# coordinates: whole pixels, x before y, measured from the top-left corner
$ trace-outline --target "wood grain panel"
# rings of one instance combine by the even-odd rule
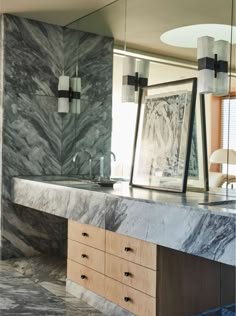
[[[68,239],[69,239],[88,245],[101,250],[105,252],[105,230],[100,228],[85,224],[81,224],[77,222],[70,220],[68,220]]]
[[[67,278],[72,281],[96,293],[99,295],[104,296],[104,275],[77,263],[69,259],[67,261]]]
[[[109,300],[136,315],[141,316],[156,316],[156,308],[157,300],[150,296],[129,287],[119,282],[109,278],[105,276],[105,297]],[[125,298],[128,298],[128,301],[125,301]]]
[[[106,252],[120,257],[124,259],[138,264],[149,268],[155,270],[157,269],[157,245],[147,242],[129,237],[108,231],[106,231]]]
[[[102,251],[69,239],[68,242],[68,259],[69,259],[93,269],[103,274],[104,274],[105,260],[105,253]]]
[[[219,263],[208,260],[162,247],[160,247],[159,258],[159,265],[160,269],[159,278],[159,306],[159,316],[188,316],[220,306],[220,274]]]
[[[156,297],[157,295],[156,291],[157,277],[157,272],[148,268],[144,267],[123,259],[114,256],[106,253],[106,263],[105,274],[110,277],[140,291],[141,291],[151,296]]]

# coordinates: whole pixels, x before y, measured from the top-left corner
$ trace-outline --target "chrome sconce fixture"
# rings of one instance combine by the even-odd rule
[[[228,94],[229,88],[228,64],[229,60],[229,42],[224,40],[219,40],[215,41],[213,37],[205,36],[198,38],[197,52],[198,54],[198,92],[204,94],[211,93],[217,96],[223,96]]]
[[[138,98],[138,92],[139,88],[145,87],[148,85],[149,65],[149,61],[147,60],[137,60],[134,58],[129,56],[125,56],[123,62],[123,70],[122,93],[122,101],[123,103],[128,102],[137,102]]]

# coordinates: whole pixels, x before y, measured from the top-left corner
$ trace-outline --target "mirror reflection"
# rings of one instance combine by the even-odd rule
[[[112,141],[111,150],[116,154],[116,160],[111,162],[111,177],[129,179],[132,162],[133,147],[137,109],[137,96],[133,102],[122,102],[122,90],[124,71],[123,65],[125,56],[131,56],[137,61],[142,60],[149,61],[148,80],[148,85],[152,85],[186,78],[199,77],[198,63],[200,47],[197,48],[198,39],[207,36],[213,38],[214,42],[223,40],[229,42],[228,51],[228,76],[223,83],[221,76],[227,76],[222,72],[218,77],[218,86],[215,91],[206,90],[205,97],[205,105],[208,169],[209,173],[209,184],[211,189],[220,188],[232,189],[236,190],[236,26],[236,22],[232,6],[235,1],[205,1],[201,0],[196,2],[163,0],[150,0],[144,5],[142,0],[119,0],[104,8],[72,23],[68,26],[73,29],[99,34],[114,38],[113,73],[112,118]],[[219,92],[223,85],[227,85],[226,90]],[[222,53],[222,49],[218,47],[218,56]],[[207,46],[203,46],[204,54]],[[196,137],[201,138],[201,132]],[[209,76],[207,83],[209,88]],[[107,164],[111,161],[107,159]]]

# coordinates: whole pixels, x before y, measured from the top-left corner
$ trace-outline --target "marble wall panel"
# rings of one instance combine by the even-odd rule
[[[6,93],[10,89],[16,92],[22,92],[28,94],[32,94],[57,96],[58,77],[62,73],[64,61],[63,54],[63,34],[62,27],[39,22],[10,15],[4,15],[5,25],[5,87]]]
[[[65,114],[62,118],[62,133],[61,154],[61,165],[62,173],[63,175],[67,175],[71,174],[74,175],[78,174],[77,162],[73,164],[73,156],[75,155],[76,151],[76,146],[75,148],[76,140],[76,120],[78,119],[78,115],[73,113]]]
[[[9,259],[13,257],[22,257],[39,255],[40,253],[54,255],[56,254],[64,256],[66,255],[67,234],[67,220],[56,216],[44,213],[28,208],[17,205],[5,200],[3,202],[3,223],[2,246],[2,259]]]
[[[2,197],[2,131],[3,113],[3,17],[4,16],[0,15],[0,200]],[[2,221],[2,215],[1,217],[2,209],[2,203],[0,203],[0,259],[1,257],[1,239]]]
[[[51,111],[57,102],[55,98],[40,96],[29,96],[25,94],[5,94],[4,101],[4,111],[3,150],[3,193],[4,198],[9,198],[11,177],[15,175],[30,175],[61,174],[61,142],[62,124],[60,115]]]
[[[3,104],[4,108],[3,131],[3,189],[2,240],[4,249],[3,253],[5,257],[26,255],[41,252],[40,238],[34,239],[24,223],[24,212],[17,211],[14,205],[10,203],[11,186],[10,181],[12,176],[21,175],[47,175],[88,174],[89,170],[88,156],[84,153],[85,149],[89,150],[93,156],[93,174],[99,174],[99,158],[103,152],[107,152],[108,161],[111,142],[112,84],[112,55],[113,41],[109,38],[67,29],[59,26],[51,25],[10,15],[4,15],[4,40],[3,45],[4,57],[4,95]],[[81,115],[71,114],[62,115],[57,113],[57,93],[58,77],[64,72],[71,77],[75,75],[77,66],[82,80],[82,86],[81,101],[82,111]],[[58,230],[58,241],[62,225],[67,223],[59,224],[51,217],[48,219],[42,218],[37,234],[41,237],[40,228],[44,225],[55,225],[55,231]],[[77,151],[79,151],[77,163],[73,165],[72,158]],[[48,248],[55,248],[52,240],[48,237],[47,242]],[[106,173],[109,174],[109,168],[107,163]],[[30,240],[33,251],[30,250]],[[29,210],[33,218],[33,211]]]
[[[76,77],[76,67],[78,68],[78,72],[80,72],[79,65],[79,53],[80,47],[79,43],[80,35],[80,31],[70,29],[65,27],[63,30],[64,51],[64,71],[65,75],[72,77]]]
[[[70,138],[70,147],[73,147],[75,152],[79,152],[77,161],[75,167],[71,163],[74,152],[70,151],[66,158],[62,170],[63,174],[75,174],[89,175],[89,170],[88,155],[83,151],[88,150],[93,157],[93,175],[99,175],[99,158],[105,154],[107,158],[105,168],[105,174],[109,176],[110,170],[111,131],[112,113],[112,87],[113,39],[89,33],[80,32],[72,30],[66,30],[64,34],[65,48],[65,66],[66,74],[71,76],[75,75],[76,66],[78,65],[79,75],[82,81],[81,100],[81,112],[75,121],[75,139]],[[77,42],[77,47],[70,44]]]
[[[3,120],[2,185],[2,245],[2,259],[40,253],[45,246],[45,251],[49,250],[54,251],[57,247],[58,253],[62,247],[59,243],[65,243],[61,233],[62,227],[66,228],[66,221],[59,222],[52,217],[39,216],[30,209],[19,208],[10,202],[11,188],[11,177],[15,175],[30,175],[61,174],[61,155],[62,117],[57,112],[57,94],[58,76],[62,73],[64,61],[63,56],[63,32],[61,27],[51,25],[9,15],[4,15],[4,43],[4,88],[3,105],[4,111]],[[43,230],[44,226],[49,228],[47,233]],[[53,233],[52,226],[57,233],[57,238]],[[31,216],[31,220],[26,215],[27,210]],[[37,238],[31,233],[35,230]],[[31,223],[39,223],[34,225]]]

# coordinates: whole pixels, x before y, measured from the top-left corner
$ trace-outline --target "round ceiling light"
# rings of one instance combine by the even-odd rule
[[[160,38],[162,42],[169,45],[177,47],[192,48],[197,48],[197,40],[199,37],[206,36],[214,37],[215,40],[225,40],[231,43],[231,30],[233,35],[233,44],[236,44],[236,26],[231,27],[230,25],[216,24],[198,24],[196,25],[192,25],[181,27],[174,29],[168,31],[162,34]]]

